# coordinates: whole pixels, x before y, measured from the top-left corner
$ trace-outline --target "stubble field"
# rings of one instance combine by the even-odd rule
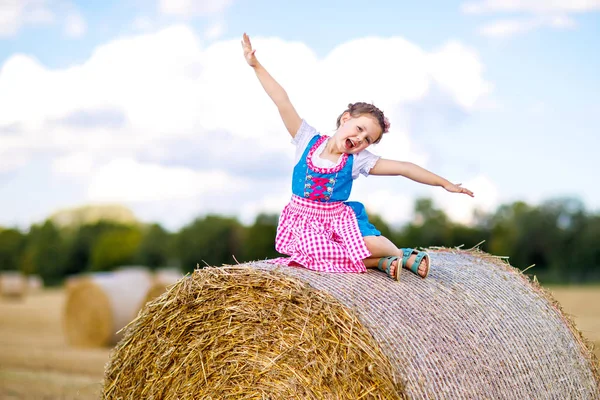
[[[66,292],[60,288],[32,294],[22,300],[0,299],[0,398],[5,400],[20,399],[98,399],[101,395],[104,367],[109,358],[110,349],[80,349],[70,347],[66,344],[62,329],[62,313]],[[578,327],[591,342],[595,343],[595,353],[600,358],[600,286],[591,287],[555,287],[550,289],[561,304],[565,312],[572,316]]]

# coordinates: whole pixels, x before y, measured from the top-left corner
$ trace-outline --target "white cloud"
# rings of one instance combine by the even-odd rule
[[[138,16],[133,20],[132,25],[134,30],[141,31],[148,31],[154,28],[154,23],[151,18],[147,16],[141,15],[142,16]]]
[[[453,95],[457,103],[465,109],[472,109],[483,95],[490,93],[492,89],[492,85],[486,82],[482,76],[483,66],[479,60],[475,51],[467,48],[458,42],[450,42],[438,51],[428,55],[428,65],[430,69],[432,77],[444,88]]]
[[[487,0],[483,1],[462,3],[461,8],[463,12],[471,14],[481,14],[505,12],[522,12],[547,15],[550,14],[579,13],[600,10],[600,0]]]
[[[233,0],[159,0],[159,7],[160,11],[166,14],[182,16],[201,15],[205,15],[216,14],[223,11],[232,4]]]
[[[32,24],[30,25],[47,24],[54,22],[55,16],[53,12],[48,8],[45,0],[2,0],[0,3],[0,37],[13,36],[20,30],[23,25]]]
[[[517,13],[526,15],[513,18],[497,20],[484,25],[479,28],[479,33],[484,36],[498,38],[507,38],[543,27],[549,27],[557,29],[567,29],[576,27],[576,21],[568,15],[589,12],[600,10],[600,0],[486,0],[484,1],[462,3],[461,8],[465,14],[496,14]]]
[[[223,35],[225,31],[225,23],[222,21],[217,21],[208,27],[204,33],[205,38],[210,39],[208,40],[213,40],[217,39]]]
[[[5,152],[7,153],[1,153],[0,166],[0,173],[12,171],[16,170],[26,165],[29,160],[28,154],[12,152],[14,153]]]
[[[26,0],[21,2],[27,6],[24,9],[24,22],[31,24],[42,24],[53,23],[55,20],[55,16],[54,12],[44,6],[46,2],[45,0],[31,1]]]
[[[91,174],[94,164],[93,156],[88,153],[82,152],[78,152],[76,153],[72,153],[66,156],[56,158],[52,162],[53,173],[59,176],[63,176],[77,178],[85,178]]]
[[[115,159],[95,171],[91,176],[88,189],[88,196],[90,201],[114,202],[134,202],[165,201],[179,199],[191,199],[203,194],[217,191],[223,194],[229,194],[245,187],[244,183],[220,171],[199,172],[185,168],[167,167],[156,164],[141,163],[131,159]]]
[[[468,224],[472,224],[475,210],[487,212],[492,212],[499,204],[500,200],[498,190],[492,181],[484,175],[480,175],[461,183],[465,187],[474,192],[475,198],[470,198],[463,194],[450,193],[444,190],[435,191],[433,197],[436,204],[440,206],[451,219],[459,223]]]
[[[63,28],[66,35],[70,37],[81,37],[85,32],[87,27],[83,17],[72,3],[68,1],[52,0],[0,0],[0,37],[7,37],[16,35],[24,26],[53,25],[60,21],[64,24]]]
[[[261,185],[259,200],[247,200],[257,196],[258,188],[239,194],[244,186],[260,184],[262,176],[249,177],[250,169],[262,173],[270,169],[282,175],[291,170],[292,147],[276,109],[243,59],[239,40],[218,41],[205,48],[191,28],[180,24],[154,33],[122,38],[98,47],[86,62],[63,69],[48,69],[30,56],[14,54],[0,68],[0,127],[15,127],[0,136],[0,170],[15,171],[39,153],[56,157],[51,166],[56,179],[63,177],[75,178],[89,196],[88,200],[151,202],[163,204],[174,199],[188,199],[185,209],[197,211],[197,205],[250,214],[263,205],[268,206],[270,196],[281,198],[283,189],[289,194],[289,184],[281,184],[282,189]],[[334,128],[337,116],[350,101],[372,101],[386,111],[392,121],[392,130],[372,151],[388,158],[411,160],[426,166],[429,155],[416,151],[411,142],[411,132],[403,117],[411,104],[424,102],[432,91],[444,92],[450,106],[468,113],[475,109],[491,90],[491,85],[483,77],[483,65],[474,51],[457,42],[451,42],[430,53],[401,38],[365,38],[341,44],[321,59],[305,44],[258,37],[253,39],[260,60],[286,89],[301,115],[323,132]],[[366,49],[380,55],[380,63],[354,63],[354,55]],[[408,205],[410,193],[388,188],[379,188],[382,198],[401,199]],[[277,163],[277,168],[257,168],[259,158]],[[370,177],[363,189],[357,189],[357,194],[369,195]],[[405,211],[385,211],[390,218],[399,218]],[[218,168],[201,155],[210,153],[212,160],[221,160]],[[209,193],[205,186],[212,182],[220,189]],[[169,219],[168,214],[160,213],[156,220]],[[290,165],[278,165],[282,160],[290,160]],[[245,145],[227,145],[228,141]]]
[[[252,224],[256,216],[260,213],[268,213],[278,215],[288,202],[289,202],[290,196],[286,187],[280,187],[278,190],[265,196],[258,196],[248,199],[248,201],[244,203],[240,211],[240,219],[242,223],[248,224]]]
[[[78,38],[83,36],[87,29],[87,25],[85,20],[82,15],[78,12],[72,12],[66,17],[65,24],[65,34],[70,37],[74,38]]]
[[[551,17],[518,18],[512,19],[499,20],[483,26],[478,31],[484,36],[498,38],[505,38],[514,36],[518,34],[527,32],[545,26],[561,29],[566,29],[575,27],[575,21],[569,17],[561,16],[555,16]]]
[[[363,194],[359,192],[355,198],[361,200],[370,215],[374,213],[383,218],[387,222],[392,222],[396,224],[400,223],[404,224],[410,221],[413,215],[414,199],[410,195],[391,189],[377,189]]]

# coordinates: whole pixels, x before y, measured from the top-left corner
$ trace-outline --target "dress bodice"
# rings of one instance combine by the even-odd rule
[[[294,195],[318,202],[331,202],[346,201],[350,194],[353,180],[352,175],[353,155],[343,154],[340,160],[336,166],[329,168],[318,167],[313,164],[312,159],[314,153],[323,142],[329,138],[327,136],[315,135],[306,147],[302,156],[294,168],[292,186],[292,191]]]

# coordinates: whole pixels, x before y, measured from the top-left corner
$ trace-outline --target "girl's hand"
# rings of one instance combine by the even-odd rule
[[[244,54],[244,56],[247,62],[250,66],[254,68],[258,65],[258,61],[256,57],[255,56],[255,50],[252,49],[252,45],[251,44],[250,39],[246,33],[244,33],[243,38],[241,42]]]
[[[472,197],[474,197],[474,196],[473,192],[468,189],[461,186],[462,185],[461,183],[457,184],[454,184],[450,183],[446,185],[443,188],[450,192],[455,193],[463,193],[468,195]]]

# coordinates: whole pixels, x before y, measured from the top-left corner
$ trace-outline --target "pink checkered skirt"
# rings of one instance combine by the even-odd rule
[[[357,220],[353,210],[342,202],[317,202],[302,198],[294,195],[280,216],[275,245],[278,252],[290,256],[269,260],[268,262],[287,265],[298,265],[315,271],[339,273],[360,273],[367,272],[363,260],[371,255],[365,244],[359,229]]]

